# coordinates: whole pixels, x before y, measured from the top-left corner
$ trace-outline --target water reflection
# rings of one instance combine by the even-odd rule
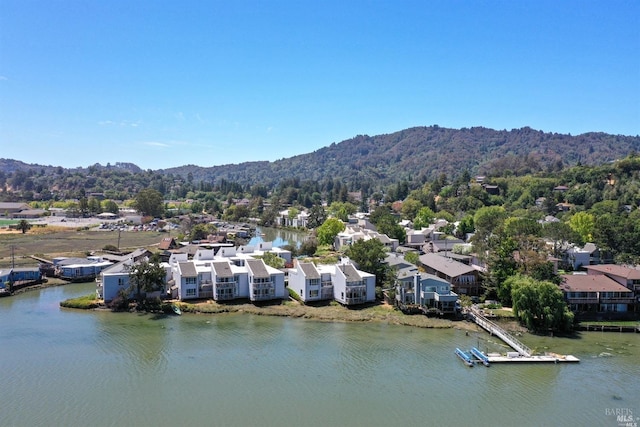
[[[280,247],[289,244],[299,247],[309,235],[308,232],[266,227],[256,227],[256,236],[249,240],[249,245],[256,245],[261,242],[273,242],[273,246]]]

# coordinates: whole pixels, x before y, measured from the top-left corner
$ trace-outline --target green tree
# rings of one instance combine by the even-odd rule
[[[406,231],[397,221],[395,216],[391,214],[389,210],[384,207],[379,207],[373,212],[377,215],[372,216],[375,220],[374,224],[375,224],[379,233],[384,234],[391,238],[396,239],[402,244],[406,241]]]
[[[102,210],[105,212],[109,212],[114,214],[118,214],[119,212],[119,208],[117,204],[112,200],[106,200],[101,203]]]
[[[328,218],[317,230],[318,243],[322,245],[333,245],[334,240],[338,233],[342,232],[345,228],[345,224],[340,220],[336,218]]]
[[[129,273],[129,280],[131,288],[129,293],[134,292],[139,303],[143,302],[147,293],[161,290],[165,283],[166,272],[162,266],[156,261],[142,261],[131,266]]]
[[[466,238],[467,234],[473,233],[474,229],[475,231],[473,216],[471,215],[465,215],[461,220],[458,225],[455,231],[455,236],[462,239]]]
[[[483,236],[486,236],[490,234],[500,226],[502,225],[507,216],[506,210],[502,207],[498,206],[488,206],[478,209],[474,215],[474,225],[477,233]]]
[[[356,212],[357,212],[357,206],[349,202],[337,202],[332,202],[328,209],[329,213],[339,219],[345,222],[348,221],[348,217]]]
[[[518,269],[518,265],[513,256],[514,252],[518,249],[517,243],[514,239],[509,237],[496,235],[491,238],[493,250],[490,251],[487,261],[488,274],[485,282],[486,292],[488,297],[494,297],[494,293],[501,303],[508,306],[511,305],[511,291],[510,284],[506,283],[507,279],[517,273]]]
[[[102,212],[102,207],[100,202],[101,201],[94,197],[90,197],[88,200],[88,209],[91,214],[98,214]]]
[[[419,211],[423,206],[418,200],[413,199],[409,198],[403,202],[401,210],[402,215],[404,219],[412,220],[416,217]]]
[[[134,205],[144,216],[158,217],[163,215],[164,211],[163,195],[158,191],[151,188],[147,188],[138,192],[135,198]]]
[[[415,265],[418,265],[419,261],[419,256],[418,252],[414,251],[408,251],[404,256],[405,261]]]
[[[260,257],[264,262],[265,264],[271,267],[281,269],[285,267],[285,260],[282,258],[278,257],[275,253],[271,252],[266,252]]]
[[[322,205],[318,204],[314,204],[309,210],[308,218],[307,223],[307,228],[312,229],[319,227],[327,219],[327,215]]]
[[[22,234],[24,234],[31,228],[31,224],[27,221],[25,219],[21,219],[16,226],[16,228],[22,232]]]
[[[428,207],[423,207],[419,209],[417,214],[413,220],[414,225],[414,229],[419,230],[423,228],[427,227],[435,221],[436,215],[434,211]]]
[[[355,242],[346,249],[345,254],[356,264],[360,270],[376,275],[376,286],[380,287],[387,281],[389,270],[388,264],[384,262],[387,252],[383,243],[377,239],[372,239],[366,240],[362,239]]]
[[[593,239],[593,235],[595,224],[595,217],[591,213],[585,212],[576,212],[569,220],[569,227],[581,237],[582,243],[591,242]]]
[[[87,197],[83,197],[79,199],[78,208],[82,217],[87,217],[90,211],[90,206]]]
[[[299,250],[298,248],[298,253],[301,255],[313,256],[316,253],[318,245],[318,241],[314,238],[307,238],[300,246]]]
[[[216,227],[210,224],[204,224],[200,223],[193,226],[189,233],[189,240],[192,241],[202,240],[207,238],[209,234],[213,234],[217,231]]]
[[[516,276],[511,279],[513,307],[514,313],[521,323],[529,329],[534,331],[545,332],[550,330],[555,331],[570,331],[573,325],[574,315],[568,308],[561,290],[555,284],[545,281],[538,281],[532,278],[524,276]]]
[[[552,222],[544,225],[542,229],[542,236],[553,242],[552,253],[554,257],[561,257],[567,243],[576,242],[580,237],[570,226],[569,224],[561,222]]]

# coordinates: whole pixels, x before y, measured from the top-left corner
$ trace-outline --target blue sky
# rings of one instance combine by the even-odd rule
[[[526,126],[550,132],[578,134],[593,131],[630,135],[640,135],[640,5],[639,1],[510,1],[328,1],[82,0],[1,0],[0,5],[0,156],[35,163],[77,167],[98,163],[133,162],[148,170],[191,164],[209,166],[260,160],[275,160],[313,151],[360,134],[377,135],[415,126],[518,128]]]

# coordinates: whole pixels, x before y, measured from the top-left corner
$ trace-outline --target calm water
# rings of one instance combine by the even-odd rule
[[[455,347],[479,346],[491,349],[500,347],[483,334],[469,334],[457,330],[435,331],[376,324],[320,323],[306,320],[242,315],[189,315],[166,317],[59,309],[58,301],[93,291],[93,284],[77,284],[28,293],[0,300],[0,359],[0,426],[124,426],[205,425],[228,426],[294,426],[505,425],[618,426],[611,410],[622,409],[640,418],[640,334],[588,333],[580,339],[522,337],[528,346],[575,354],[583,360],[578,365],[501,365],[467,368],[452,354]]]
[[[273,247],[280,247],[289,244],[296,246],[299,246],[309,235],[309,233],[300,231],[277,228],[263,227],[257,227],[256,232],[258,235],[250,239],[248,245],[256,245],[261,242],[273,242]]]

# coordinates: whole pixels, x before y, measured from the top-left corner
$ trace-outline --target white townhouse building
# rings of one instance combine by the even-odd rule
[[[263,260],[253,258],[246,254],[238,254],[232,251],[227,251],[227,256],[213,256],[213,251],[199,250],[195,255],[193,260],[186,260],[186,254],[173,254],[170,260],[172,275],[171,289],[173,297],[182,300],[210,298],[219,301],[226,301],[241,298],[248,298],[252,301],[262,301],[287,298],[288,293],[285,287],[284,272],[266,265]]]
[[[331,272],[325,270],[321,273],[312,262],[298,262],[295,267],[289,270],[288,278],[289,282],[289,288],[297,292],[303,302],[310,302],[328,300],[334,300],[334,290]]]
[[[344,305],[356,305],[375,301],[375,275],[358,270],[350,263],[344,263],[333,266],[320,266],[320,271],[323,272],[328,270],[332,272],[331,274],[334,290],[334,299]]]
[[[248,276],[244,267],[239,267],[232,263],[228,259],[212,261],[213,299],[217,301],[227,301],[236,299],[249,297],[249,289]]]
[[[288,292],[285,288],[284,277],[284,272],[269,266],[265,264],[263,260],[259,259],[247,259],[246,264],[248,272],[249,288],[249,297],[252,302],[264,301],[268,300],[281,299],[288,297]]]

